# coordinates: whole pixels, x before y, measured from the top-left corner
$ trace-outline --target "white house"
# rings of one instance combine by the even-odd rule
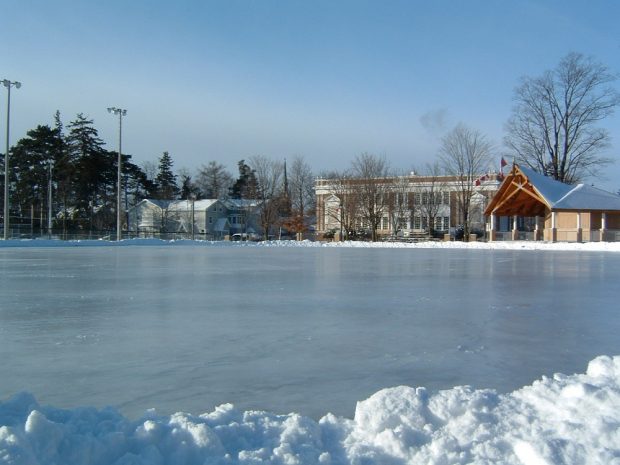
[[[258,205],[256,201],[207,199],[203,200],[166,200],[144,199],[129,210],[128,215],[128,232],[133,234],[137,237],[191,237],[212,240],[221,240],[236,234],[245,234],[245,237],[253,237],[257,234],[256,223]]]

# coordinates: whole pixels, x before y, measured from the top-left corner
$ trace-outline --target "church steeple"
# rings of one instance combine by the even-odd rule
[[[288,200],[290,197],[289,188],[287,174],[287,170],[286,157],[284,160],[284,194]]]
[[[290,194],[288,181],[287,172],[286,158],[285,157],[283,167],[283,178],[282,200],[283,200],[281,210],[283,216],[288,217],[291,215],[292,208],[292,204]]]

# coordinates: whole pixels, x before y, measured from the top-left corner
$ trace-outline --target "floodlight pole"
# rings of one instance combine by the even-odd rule
[[[51,157],[48,161],[48,229],[48,239],[51,239],[52,235],[52,160]]]
[[[117,241],[121,241],[121,203],[122,192],[121,183],[121,166],[122,160],[121,156],[122,150],[122,117],[127,114],[127,110],[114,107],[108,107],[108,112],[119,116],[119,133],[118,146],[117,181]]]
[[[10,103],[11,87],[13,86],[17,89],[21,88],[21,83],[16,81],[11,81],[7,79],[3,79],[1,82],[8,89],[7,102],[6,138],[6,144],[4,170],[4,232],[3,236],[4,240],[8,240],[9,236],[9,227],[10,217],[9,210],[10,206],[9,199],[9,145],[10,123]]]

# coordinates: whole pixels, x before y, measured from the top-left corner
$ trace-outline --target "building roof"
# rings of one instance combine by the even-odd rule
[[[494,214],[504,216],[518,215],[523,216],[535,216],[543,214],[545,207],[552,211],[567,210],[594,211],[620,211],[620,196],[585,184],[570,185],[560,182],[529,169],[515,164],[500,187],[496,195],[489,204],[485,212],[486,215]]]
[[[170,211],[190,211],[192,207],[191,200],[168,200],[148,199],[144,199],[137,204],[150,203],[162,209],[166,209]],[[205,199],[194,201],[194,211],[201,211],[206,210],[219,201],[218,199]]]
[[[515,165],[525,176],[527,180],[534,188],[547,202],[551,206],[560,199],[567,195],[574,187],[564,183],[560,182],[536,172],[528,168],[519,165]]]
[[[245,209],[258,207],[261,203],[261,201],[256,199],[225,199],[224,202],[228,209]]]
[[[191,210],[192,206],[192,200],[176,200],[169,203],[168,209],[172,211],[187,211]],[[194,200],[194,210],[199,211],[206,210],[219,201],[216,199],[205,199],[203,200]]]

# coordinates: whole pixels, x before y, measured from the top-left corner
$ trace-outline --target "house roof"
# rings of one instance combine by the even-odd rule
[[[169,203],[168,209],[172,211],[187,211],[191,210],[192,206],[192,200],[176,200]],[[194,201],[194,210],[199,211],[206,210],[219,201],[216,199],[205,199],[203,200],[198,200]]]
[[[171,211],[190,211],[192,207],[191,204],[191,200],[168,200],[148,199],[144,199],[135,206],[145,203],[150,203],[162,209],[167,209]],[[206,210],[219,201],[218,199],[205,199],[194,201],[194,210],[199,211]]]
[[[620,196],[585,184],[570,185],[560,182],[529,169],[515,164],[504,180],[497,193],[486,208],[485,215],[494,214],[504,216],[516,215],[527,216],[543,215],[546,206],[549,210],[620,211]]]
[[[233,209],[244,209],[256,207],[260,205],[260,200],[252,199],[228,199],[224,201],[224,202],[228,208]]]

